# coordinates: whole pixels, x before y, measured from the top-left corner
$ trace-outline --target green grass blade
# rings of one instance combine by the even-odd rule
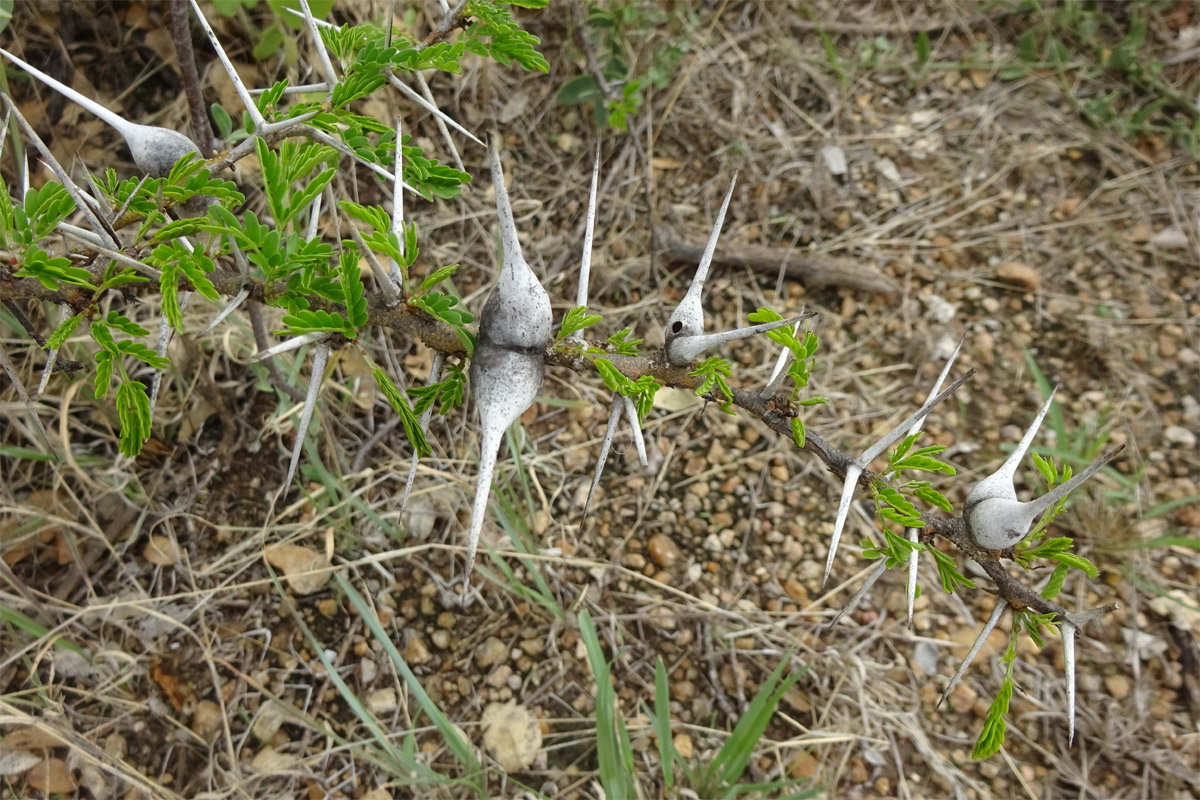
[[[51,631],[31,618],[20,612],[0,604],[0,621],[5,622],[37,639],[51,636]],[[54,639],[54,645],[84,656],[88,655],[84,649],[60,636]]]
[[[713,789],[730,787],[736,784],[744,771],[759,740],[774,714],[776,707],[786,691],[805,673],[803,669],[791,673],[779,683],[790,661],[790,652],[782,658],[780,663],[766,680],[708,769],[706,783]]]
[[[338,585],[351,602],[371,632],[382,645],[419,705],[441,734],[451,752],[459,762],[465,773],[463,780],[473,789],[477,797],[486,797],[486,793],[482,770],[470,743],[463,738],[456,727],[434,703],[402,657],[370,606],[349,581],[339,573],[335,577]]]
[[[1028,368],[1043,398],[1049,398],[1053,388],[1044,374],[1040,369],[1029,349],[1022,347]],[[1063,414],[1057,398],[1052,404],[1047,417],[1050,427],[1057,435],[1057,441],[1062,442],[1068,441]]]
[[[597,755],[600,781],[608,798],[635,798],[636,794],[629,772],[623,769],[622,745],[618,740],[618,734],[614,723],[616,711],[615,693],[610,678],[610,672],[593,621],[585,609],[579,616],[580,630],[597,684],[596,701]]]
[[[658,741],[661,768],[663,776],[664,786],[670,792],[674,782],[674,762],[677,757],[672,735],[670,716],[669,682],[664,662],[661,657],[656,661],[655,672],[655,712],[647,715],[651,717]]]

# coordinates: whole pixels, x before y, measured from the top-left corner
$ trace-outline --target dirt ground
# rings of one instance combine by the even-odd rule
[[[999,684],[1007,618],[942,708],[935,707],[995,600],[975,566],[978,589],[942,593],[931,561],[911,629],[906,622],[902,569],[883,578],[853,612],[826,630],[873,565],[859,555],[869,516],[852,516],[829,582],[822,575],[841,482],[747,414],[727,415],[684,391],[662,390],[645,429],[649,466],[640,467],[627,431],[623,432],[587,521],[581,519],[609,407],[609,391],[596,378],[549,370],[541,398],[503,449],[493,507],[506,506],[485,524],[481,599],[464,609],[456,600],[478,450],[474,410],[434,418],[435,457],[421,465],[408,511],[397,510],[411,454],[359,357],[338,353],[300,477],[268,523],[263,513],[285,474],[299,407],[246,358],[255,351],[248,322],[173,342],[152,440],[133,461],[119,457],[113,403],[91,400],[89,374],[56,375],[39,404],[61,462],[29,455],[36,443],[8,378],[0,378],[0,745],[60,761],[74,788],[58,797],[467,797],[467,789],[410,784],[371,759],[372,740],[322,665],[307,626],[341,676],[423,763],[456,775],[455,762],[345,594],[322,574],[313,592],[283,591],[268,576],[263,551],[283,543],[332,562],[366,596],[429,696],[478,745],[489,703],[513,702],[533,713],[543,744],[519,773],[491,770],[488,791],[518,797],[518,782],[551,798],[596,798],[595,678],[579,633],[578,612],[597,620],[645,797],[689,797],[657,782],[658,749],[642,705],[654,707],[654,661],[666,664],[676,747],[698,765],[709,761],[779,659],[790,650],[808,668],[787,693],[745,773],[747,782],[796,776],[830,798],[1200,798],[1200,198],[1196,155],[1187,149],[1199,121],[1200,7],[1190,3],[602,2],[618,25],[555,1],[551,10],[520,12],[551,66],[547,76],[466,58],[462,74],[428,77],[439,106],[474,131],[498,128],[526,255],[553,299],[556,317],[573,305],[592,153],[602,143],[591,301],[603,337],[629,325],[648,348],[662,344],[662,324],[683,293],[730,179],[738,175],[705,303],[714,330],[739,326],[756,307],[818,310],[821,343],[812,389],[830,399],[805,417],[811,429],[852,453],[922,403],[947,354],[965,340],[957,371],[978,371],[925,425],[960,474],[937,485],[959,507],[974,481],[994,470],[1057,385],[1060,412],[1048,421],[1034,448],[1082,468],[1101,444],[1127,446],[1110,469],[1074,497],[1055,534],[1074,538],[1099,580],[1072,578],[1060,602],[1080,610],[1119,601],[1078,643],[1078,722],[1069,744],[1063,650],[1057,637],[1041,651],[1023,636],[1005,747],[997,756],[974,762],[971,750]],[[19,3],[2,46],[136,120],[189,129],[163,3]],[[483,148],[458,140],[464,166],[476,179],[459,200],[413,204],[425,260],[463,264],[457,289],[478,310],[495,273],[494,205]],[[133,174],[114,132],[74,106],[7,70],[18,104],[66,164]],[[591,64],[642,78],[643,100],[627,131],[598,130],[591,106],[555,99],[570,79],[591,74]],[[278,57],[256,60],[250,52],[273,17],[265,2],[240,18],[211,16],[245,79],[255,86],[320,79]],[[764,337],[725,348],[733,384],[761,385],[777,355]],[[374,343],[390,373],[425,381],[432,353],[423,346],[381,332]],[[426,153],[452,161],[433,118],[396,95],[362,112],[401,112]],[[45,357],[5,310],[0,335],[24,378],[36,386]],[[210,99],[240,107],[198,32],[196,53]],[[421,36],[438,13],[436,4],[398,4],[397,19]],[[332,19],[353,22],[382,18],[387,4],[337,2]],[[0,797],[40,797],[33,772],[0,775]],[[120,307],[157,331],[154,295]],[[199,334],[217,310],[203,301],[188,307],[187,328]],[[281,367],[297,387],[308,381],[300,361]],[[73,358],[91,364],[83,338],[68,346]],[[24,310],[44,331],[52,308]],[[515,541],[542,553],[538,561],[513,555]],[[2,172],[11,190],[15,167],[6,149]],[[383,199],[360,175],[363,202]],[[1035,471],[1020,472],[1028,498]]]

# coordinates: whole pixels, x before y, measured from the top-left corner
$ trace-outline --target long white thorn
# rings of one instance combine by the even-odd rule
[[[240,306],[240,305],[248,296],[250,292],[250,287],[246,286],[241,289],[238,293],[210,323],[199,335],[202,336],[210,332]]]
[[[213,46],[217,56],[228,75],[253,122],[260,134],[267,123],[246,87],[199,6],[197,0],[191,0],[191,4],[202,27]]]
[[[872,587],[887,570],[887,557],[881,557],[878,562],[859,589],[828,623],[824,630],[832,629],[847,613],[853,610]]]
[[[701,292],[714,256],[716,247],[726,214],[736,183],[738,175],[735,173],[724,198],[695,274],[692,284],[688,291],[689,295],[695,286]]]
[[[593,478],[585,504],[583,512],[583,520],[586,521],[592,500],[608,457],[622,412],[623,405],[619,394],[614,394],[612,407],[603,439]]]
[[[863,471],[863,467],[855,463],[847,466],[846,475],[829,550],[825,567],[822,585],[828,580],[850,509],[854,491],[859,477]]]
[[[419,452],[414,448],[406,482],[398,512],[403,514],[412,491],[419,460]],[[435,350],[428,381],[429,386],[439,382],[444,360],[444,353]],[[419,423],[422,433],[427,433],[434,409],[433,403],[421,415]]]
[[[328,333],[319,331],[304,334],[294,337],[250,356],[248,360],[252,363],[261,361],[298,348],[310,343],[315,342],[327,337]]]
[[[733,330],[709,334],[687,335],[674,339],[667,347],[672,364],[681,365],[690,363],[704,352],[718,345],[764,333],[799,321],[816,312],[807,312],[796,317],[768,322]]]
[[[1063,643],[1065,668],[1067,684],[1067,693],[1069,732],[1069,747],[1073,742],[1075,730],[1076,708],[1076,657],[1075,646],[1077,629],[1069,622],[1063,621],[1060,626],[1060,633]]]
[[[308,31],[319,56],[326,79],[329,94],[330,98],[337,80],[336,74],[323,41],[317,29],[316,21],[306,0],[299,0]]]
[[[403,158],[402,135],[402,118],[397,115],[395,126],[395,155],[393,197],[393,211],[391,221],[391,232],[397,236],[401,255],[405,255],[404,204],[403,191]],[[393,282],[399,286],[403,286],[404,281],[399,264],[392,258],[389,274]]]
[[[648,458],[643,433],[636,406],[632,398],[626,396],[622,396],[625,411],[631,428],[637,454],[642,467],[648,467]]]
[[[912,627],[917,582],[920,551],[915,550],[910,553],[907,568],[906,593],[907,603],[907,618],[909,627]],[[907,539],[915,545],[919,545],[918,528],[906,528]]]
[[[912,627],[917,581],[920,551],[913,551],[910,556],[907,566],[906,597],[907,601],[907,615],[908,627]],[[946,379],[961,350],[965,337],[958,341],[954,350],[948,359],[927,397],[925,403],[929,403],[939,394]],[[915,544],[919,544],[918,528],[906,528],[906,535],[909,541]],[[923,417],[914,423],[907,433],[910,436],[920,431],[924,421]]]
[[[137,125],[122,117],[101,104],[41,71],[1,47],[0,54],[40,81],[77,104],[113,128],[125,138],[136,134]]]
[[[306,239],[311,240],[317,237],[324,192],[317,194],[313,200],[310,209],[310,214],[308,224],[306,230]],[[236,242],[233,247],[236,249]]]
[[[1116,455],[1118,451],[1114,450],[1089,464],[1084,470],[1075,475],[1071,479],[1052,490],[1026,504],[1031,515],[1035,517],[1045,511],[1074,490],[1111,461]]]
[[[586,219],[579,280],[577,288],[576,307],[582,307],[586,308],[588,300],[591,262],[596,212],[600,155],[600,145],[597,141]],[[578,341],[583,341],[582,331],[577,331],[572,334],[572,338]]]
[[[990,617],[983,627],[958,669],[952,677],[938,702],[937,707],[941,705],[957,685],[990,635],[997,625],[1008,606],[1007,601],[998,599],[997,603]]]
[[[442,115],[434,114],[433,118],[437,127],[451,154],[456,168],[462,171],[466,171],[457,147]],[[421,72],[417,71],[414,75],[423,97],[431,104],[435,105],[433,96],[426,80]]]
[[[330,345],[323,341],[315,347],[311,376],[304,406],[296,433],[296,438],[290,462],[287,477],[281,489],[281,493],[285,493],[290,485],[295,475],[309,425],[315,409],[320,387],[322,383],[324,370],[330,353]]]
[[[497,461],[497,454],[505,429],[484,426],[482,430],[480,460],[471,524],[468,534],[468,542],[462,595],[464,602],[470,591],[470,578],[472,573],[479,540],[490,494],[492,479]]]
[[[486,146],[483,141],[452,118],[440,110],[435,104],[418,94],[404,83],[393,73],[388,73],[388,82],[412,101],[437,118],[460,132],[479,145]]]

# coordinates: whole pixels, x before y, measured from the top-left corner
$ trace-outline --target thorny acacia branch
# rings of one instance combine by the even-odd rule
[[[1011,552],[981,550],[968,539],[964,517],[949,518],[927,512],[920,515],[926,524],[921,536],[925,541],[941,536],[982,566],[995,585],[997,594],[1016,608],[1030,608],[1066,619],[1067,609],[1045,598],[1013,577],[1000,559],[1011,556]],[[467,352],[451,326],[404,302],[389,308],[381,296],[375,293],[368,300],[369,326],[388,328],[408,336],[445,355],[466,359]],[[646,374],[664,386],[694,390],[703,380],[690,374],[689,368],[670,365],[663,352],[640,356],[609,354],[603,356],[632,381]],[[786,393],[767,393],[731,386],[733,403],[783,437],[791,438],[792,409],[788,407]],[[91,294],[72,290],[49,291],[34,279],[17,279],[0,273],[0,300],[6,301],[34,299],[70,305],[79,314],[93,302]],[[263,303],[270,299],[264,281],[225,270],[214,270],[208,276],[219,293],[230,298],[248,287],[250,302]],[[809,430],[802,450],[818,458],[835,477],[842,481],[854,457]],[[581,373],[595,371],[590,359],[576,351],[566,352],[550,347],[545,354],[545,364]],[[940,404],[975,374],[970,369],[934,399]],[[310,308],[337,312],[337,306],[317,296],[309,297]],[[880,477],[866,469],[857,481],[866,489]],[[158,280],[153,279],[132,289],[136,292],[158,292]],[[584,342],[587,347],[604,348],[604,342]],[[192,289],[186,281],[181,281],[180,289]]]

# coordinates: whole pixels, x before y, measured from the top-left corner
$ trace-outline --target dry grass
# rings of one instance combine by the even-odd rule
[[[478,745],[487,703],[515,699],[540,717],[546,740],[533,765],[509,779],[493,767],[488,790],[515,797],[520,784],[556,797],[596,797],[593,679],[575,624],[580,608],[597,618],[646,794],[654,797],[657,753],[641,703],[653,704],[655,659],[670,669],[675,727],[703,765],[785,651],[809,667],[760,743],[748,775],[766,781],[790,766],[836,797],[1181,797],[1198,795],[1197,559],[1191,546],[1120,549],[1165,534],[1200,535],[1195,502],[1147,519],[1147,511],[1200,491],[1200,455],[1165,432],[1198,427],[1196,161],[1169,141],[1086,125],[1049,69],[1005,81],[1025,19],[962,4],[729,3],[678,5],[627,43],[635,72],[672,44],[684,50],[664,88],[650,91],[630,133],[607,132],[591,294],[606,335],[628,324],[652,346],[691,269],[648,252],[652,224],[702,242],[733,170],[741,173],[722,241],[777,248],[780,262],[829,255],[874,267],[903,287],[893,296],[801,285],[772,271],[717,271],[706,302],[722,325],[760,306],[819,309],[822,363],[812,385],[832,403],[808,417],[814,430],[852,451],[919,404],[949,347],[966,335],[963,364],[980,371],[926,427],[961,470],[945,491],[957,504],[1042,400],[1025,364],[1024,347],[1059,390],[1068,431],[1092,425],[1131,448],[1119,471],[1145,470],[1132,490],[1111,482],[1084,492],[1062,526],[1103,569],[1098,583],[1069,582],[1064,595],[1080,608],[1118,600],[1125,606],[1080,642],[1080,717],[1074,746],[1067,746],[1061,647],[1021,648],[1007,750],[983,763],[969,759],[1007,633],[986,649],[946,708],[933,704],[993,601],[984,591],[946,597],[928,570],[913,630],[904,625],[902,576],[890,575],[832,632],[819,627],[850,597],[870,566],[844,546],[829,587],[819,585],[839,484],[754,420],[664,398],[646,425],[651,467],[642,471],[621,439],[588,524],[579,519],[609,401],[601,384],[552,373],[517,442],[523,459],[503,461],[495,479],[537,552],[521,561],[497,519],[484,526],[492,576],[501,557],[527,587],[540,575],[561,615],[493,583],[469,610],[454,601],[478,444],[470,413],[437,420],[408,515],[395,510],[411,455],[363,367],[349,351],[335,355],[301,484],[264,520],[263,509],[283,478],[299,409],[247,362],[254,335],[236,316],[209,337],[177,337],[156,418],[154,446],[132,463],[117,454],[113,406],[91,400],[84,375],[53,379],[39,406],[63,459],[57,465],[21,456],[37,442],[7,381],[0,382],[0,550],[0,611],[22,613],[30,623],[0,622],[0,729],[65,762],[92,797],[383,797],[467,796],[465,787],[417,785],[353,713],[318,654],[376,711],[395,748],[415,736],[412,762],[453,777],[459,766],[342,592],[294,596],[267,573],[264,550],[286,542],[333,554],[334,569],[368,599],[431,698]],[[468,60],[462,76],[431,76],[433,95],[468,127],[502,129],[518,227],[559,313],[571,306],[595,129],[589,108],[556,104],[558,86],[587,67],[567,5],[522,17],[543,39],[552,74],[544,78]],[[30,54],[68,55],[102,99],[150,109],[185,130],[173,72],[156,64],[155,26],[124,5],[64,9],[74,26],[24,5],[6,36]],[[494,270],[493,202],[485,181],[458,200],[413,208],[429,260],[464,264],[463,296],[477,309]],[[49,100],[41,119],[61,117],[53,147],[91,167],[111,165],[113,134]],[[379,333],[372,345],[391,374],[422,382],[431,362],[426,348]],[[1151,55],[1180,53],[1174,36],[1200,20],[1185,4],[1169,13],[1147,8]],[[741,386],[763,381],[775,359],[766,341],[730,350]],[[2,310],[0,336],[33,386],[43,358]],[[417,114],[410,126],[428,151],[450,160],[431,118]],[[931,20],[929,66],[914,67],[914,24]],[[684,558],[660,568],[647,542],[669,536]],[[851,165],[845,180],[830,175],[820,150],[839,145]],[[1177,89],[1195,88],[1195,71],[1185,59],[1163,74]],[[121,70],[102,30],[105,19],[129,40]],[[187,309],[187,329],[201,331],[216,310],[198,301]],[[123,311],[153,330],[158,313],[150,299]],[[839,57],[830,63],[808,18],[823,21]],[[1036,287],[1002,278],[1011,263],[1033,267]],[[35,796],[22,778],[0,778],[0,795]],[[1187,243],[1169,250],[1153,237],[1174,225]],[[271,60],[256,66],[262,86],[288,71]],[[164,567],[147,560],[148,546],[178,548]],[[484,151],[462,147],[466,169],[480,175]],[[1072,86],[1080,98],[1104,88],[1105,76]],[[359,19],[380,15],[380,2],[346,12]],[[13,84],[27,109],[43,103]]]

